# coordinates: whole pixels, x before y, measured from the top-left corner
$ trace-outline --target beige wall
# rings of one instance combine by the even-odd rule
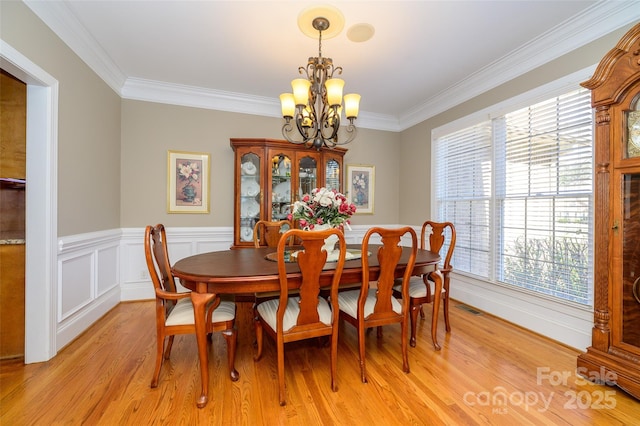
[[[120,97],[112,90],[20,1],[1,1],[0,6],[0,38],[59,81],[58,140],[58,235],[62,236],[94,231],[119,228],[120,192]]]
[[[430,165],[431,157],[431,133],[433,129],[491,106],[598,63],[601,59],[634,24],[630,24],[574,51],[485,93],[407,129],[401,133],[401,148],[399,161],[402,166],[400,180],[402,184],[400,188],[401,212],[399,218],[400,223],[413,224],[420,224],[431,217]]]
[[[281,139],[281,119],[130,100],[122,100],[122,116],[121,227],[138,227],[161,222],[168,226],[233,226],[233,152],[229,142],[230,138],[244,138],[248,137]],[[399,135],[395,133],[362,129],[353,143],[345,146],[349,149],[345,157],[345,164],[366,164],[376,166],[376,199],[374,215],[358,215],[351,221],[355,224],[380,223],[397,223],[399,208],[398,186],[399,182],[399,167],[397,151]],[[211,154],[211,208],[209,214],[167,214],[167,154],[168,150],[203,152]]]

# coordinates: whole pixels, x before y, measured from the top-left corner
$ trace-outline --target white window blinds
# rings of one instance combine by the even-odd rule
[[[532,291],[583,304],[591,304],[592,250],[592,114],[589,91],[580,89],[495,118],[487,122],[440,137],[435,141],[436,203],[439,220],[448,220],[454,223],[458,237],[453,262],[455,269]]]
[[[492,192],[492,159],[491,122],[487,121],[442,137],[437,142],[435,171],[436,171],[435,187],[439,220],[452,222],[456,229],[456,244],[453,261],[456,269],[472,273],[487,278],[489,277],[491,208]],[[446,253],[447,246],[442,250]]]

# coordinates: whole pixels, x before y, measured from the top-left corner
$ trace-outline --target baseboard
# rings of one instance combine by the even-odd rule
[[[575,306],[561,301],[543,298],[536,295],[529,295],[516,289],[483,281],[459,274],[451,274],[451,298],[537,333],[576,349],[583,351],[591,344],[591,330],[593,326],[593,314],[590,307]]]
[[[119,304],[120,300],[120,293],[118,288],[116,287],[103,295],[81,310],[77,312],[58,326],[56,337],[56,351],[58,351],[75,339],[87,329],[88,325],[92,324],[98,320],[109,311]]]
[[[133,282],[129,282],[125,285],[121,285],[121,291],[120,295],[121,301],[126,301],[149,300],[154,299],[155,295],[151,281],[147,280],[148,281]]]

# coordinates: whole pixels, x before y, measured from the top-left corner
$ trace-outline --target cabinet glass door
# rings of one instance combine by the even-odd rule
[[[253,242],[253,229],[255,224],[259,219],[261,215],[261,202],[260,157],[253,153],[249,153],[242,156],[241,161],[241,169],[240,173],[241,177],[240,188],[240,240],[244,242]]]
[[[640,157],[640,100],[634,102],[635,106],[635,110],[627,111],[626,115],[627,129],[627,158]]]
[[[310,194],[313,189],[318,187],[317,181],[318,177],[318,161],[314,158],[310,156],[304,156],[299,160],[298,181],[297,200],[300,200],[304,194]]]
[[[640,348],[640,173],[623,175],[623,243],[622,253],[623,257],[623,281],[622,302],[623,306],[622,325],[622,341]]]
[[[275,221],[285,219],[290,211],[290,207],[292,203],[292,178],[291,174],[292,160],[290,156],[282,153],[271,156],[271,217],[269,220]]]
[[[325,179],[327,189],[334,189],[340,192],[340,166],[337,160],[331,159],[326,162]]]

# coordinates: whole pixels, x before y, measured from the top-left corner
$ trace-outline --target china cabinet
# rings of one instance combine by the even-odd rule
[[[636,24],[601,61],[592,78],[581,84],[592,91],[592,105],[595,109],[595,159],[594,290],[594,326],[592,330],[592,345],[578,357],[578,372],[591,380],[618,386],[640,400],[640,24]]]
[[[232,138],[230,143],[235,153],[234,238],[233,248],[253,247],[253,227],[258,220],[280,220],[286,218],[290,211],[291,204],[316,187],[326,187],[342,191],[343,158],[347,149],[336,148],[319,151],[314,150],[282,140],[266,139]]]

